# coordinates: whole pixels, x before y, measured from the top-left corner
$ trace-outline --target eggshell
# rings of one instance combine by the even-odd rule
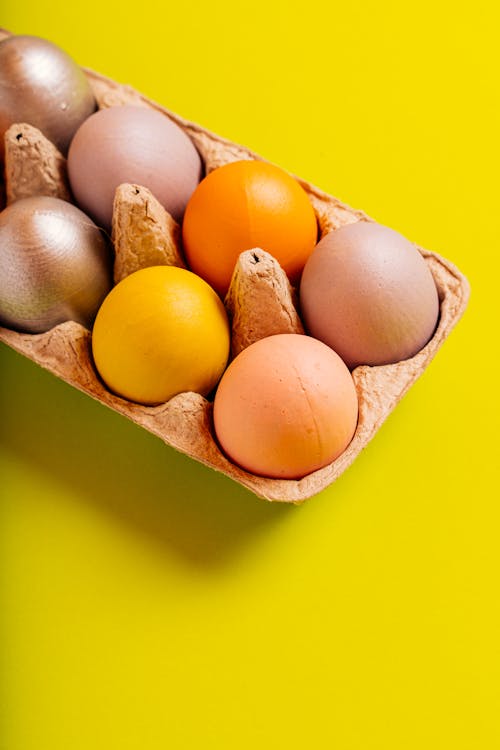
[[[188,204],[183,225],[183,243],[188,264],[193,271],[204,278],[222,297],[226,294],[240,253],[255,247],[261,248],[276,258],[293,284],[297,284],[306,261],[316,244],[318,228],[315,213],[307,194],[297,180],[275,165],[256,160],[239,160],[224,165],[212,171],[195,190]]]
[[[160,112],[143,107],[124,105],[101,110],[87,119],[78,130],[71,143],[68,155],[68,171],[71,188],[80,207],[102,226],[110,229],[115,191],[121,183],[133,183],[147,187],[179,223],[182,219],[187,202],[201,178],[202,164],[198,152],[190,139],[179,126]]]
[[[15,35],[0,42],[0,161],[2,157],[4,133],[12,123],[26,123],[39,129],[62,153],[66,153],[72,137],[82,122],[96,110],[96,102],[85,74],[69,55],[50,41],[29,35]]]
[[[0,213],[0,324],[29,333],[43,332],[65,321],[73,320],[89,328],[101,303],[111,287],[111,253],[101,231],[79,208],[65,201],[50,196],[37,196],[18,200]]]
[[[355,387],[349,371],[338,355],[324,344],[308,336],[297,334],[279,334],[259,340],[241,352],[232,362],[221,379],[214,401],[214,425],[217,438],[222,448],[231,459],[249,472],[267,477],[297,479],[328,464],[343,452],[353,437],[357,423],[358,405]]]
[[[92,348],[95,365],[102,379],[113,392],[129,400],[144,404],[156,404],[164,402],[181,392],[190,391],[206,395],[215,387],[226,365],[229,353],[230,335],[226,311],[220,299],[209,285],[190,271],[178,267],[161,265],[141,269],[127,276],[112,289],[99,309],[92,332]]]
[[[306,263],[300,284],[300,300],[303,319],[308,332],[334,349],[351,369],[361,364],[374,365],[393,363],[412,357],[429,341],[436,327],[439,314],[439,301],[436,285],[428,266],[416,247],[396,231],[372,222],[357,222],[333,231],[323,237]]]

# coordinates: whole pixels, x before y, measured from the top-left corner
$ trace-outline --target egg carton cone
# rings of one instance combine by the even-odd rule
[[[289,333],[304,334],[304,329],[296,307],[296,294],[289,281],[285,272],[274,257],[260,248],[254,248],[241,253],[234,269],[229,289],[224,302],[231,324],[231,354],[233,358],[248,346],[262,338],[276,334]]]
[[[17,200],[37,195],[46,195],[69,201],[71,197],[67,174],[66,159],[54,145],[36,128],[26,123],[17,123],[11,125],[5,133],[5,189],[7,205]]]
[[[213,428],[212,402],[193,392],[180,393],[165,403],[155,406],[146,406],[130,402],[108,391],[96,373],[91,354],[91,332],[76,322],[65,322],[45,333],[32,335],[0,327],[0,340],[53,374],[151,432],[169,446],[228,476],[262,498],[272,501],[300,503],[327,488],[349,467],[412,385],[424,371],[464,312],[469,296],[468,281],[453,264],[439,255],[418,247],[434,278],[439,293],[440,309],[439,321],[431,341],[411,359],[384,366],[359,366],[352,373],[359,400],[359,416],[355,435],[346,450],[332,463],[298,480],[270,479],[248,473],[231,462],[219,448]],[[261,248],[248,248],[239,258],[225,303],[232,326],[232,357],[258,338],[282,332],[303,333],[303,328],[296,306],[296,294],[278,263]],[[112,234],[116,245],[115,281],[144,266],[159,264],[184,266],[179,227],[144,186],[124,185],[116,190]],[[226,163],[242,159],[264,160],[250,150],[221,137],[159,105],[128,86],[117,83],[89,69],[85,70],[100,108],[130,104],[152,108],[171,118],[191,137],[201,156],[207,173]],[[28,145],[23,149],[13,130],[6,140],[9,151],[10,166],[5,175],[7,196],[20,196],[22,180],[22,195],[57,194],[46,190],[63,190],[67,187],[64,164],[45,141],[21,124]],[[321,236],[346,224],[372,220],[363,212],[352,208],[307,182],[293,175],[306,191],[315,211]],[[32,169],[25,169],[27,155]],[[0,31],[0,39],[8,33]]]
[[[114,268],[114,283],[116,284],[130,274],[143,268],[156,265],[169,265],[185,268],[181,247],[181,233],[179,225],[148,189],[140,185],[124,183],[116,188],[113,206],[112,229],[112,241],[115,253]]]

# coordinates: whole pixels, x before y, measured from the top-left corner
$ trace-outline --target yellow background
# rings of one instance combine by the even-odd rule
[[[275,2],[134,2],[7,1],[0,24],[16,32],[38,34],[60,44],[81,63],[134,86],[180,114],[249,147],[456,263],[472,282],[469,310],[431,365],[348,472],[330,488],[300,507],[270,506],[221,476],[164,447],[159,441],[2,346],[0,402],[0,625],[0,747],[4,750],[98,750],[336,748],[340,750],[491,750],[500,747],[498,429],[498,172],[498,22],[494,2]]]

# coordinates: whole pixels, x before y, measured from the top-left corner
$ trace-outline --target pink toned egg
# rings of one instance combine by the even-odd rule
[[[89,117],[77,131],[71,143],[68,156],[68,171],[71,187],[78,205],[100,225],[110,228],[114,195],[117,186],[123,183],[135,183],[147,187],[179,223],[182,219],[187,202],[202,176],[202,164],[199,154],[187,134],[176,124],[164,114],[146,107],[130,106],[118,106],[102,110]]]
[[[357,222],[333,231],[323,237],[307,261],[301,280],[300,293],[302,316],[309,333],[332,347],[352,369],[358,365],[378,365],[394,363],[414,356],[432,337],[439,317],[439,302],[437,288],[430,270],[416,246],[393,229],[371,222]]]
[[[280,334],[262,339],[251,345],[235,358],[222,377],[215,396],[214,407],[214,424],[217,438],[223,450],[234,463],[254,474],[276,478],[298,479],[330,463],[344,451],[353,437],[356,428],[358,411],[357,396],[353,380],[345,364],[335,352],[319,341],[307,336],[295,334]]]

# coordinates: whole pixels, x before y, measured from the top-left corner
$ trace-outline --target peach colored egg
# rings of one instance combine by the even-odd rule
[[[349,371],[339,356],[323,343],[311,337],[297,334],[279,334],[262,339],[242,351],[230,364],[219,383],[214,402],[214,425],[217,438],[223,450],[234,463],[254,474],[276,478],[297,479],[330,463],[344,451],[353,437],[357,425],[358,404],[355,386]]]

